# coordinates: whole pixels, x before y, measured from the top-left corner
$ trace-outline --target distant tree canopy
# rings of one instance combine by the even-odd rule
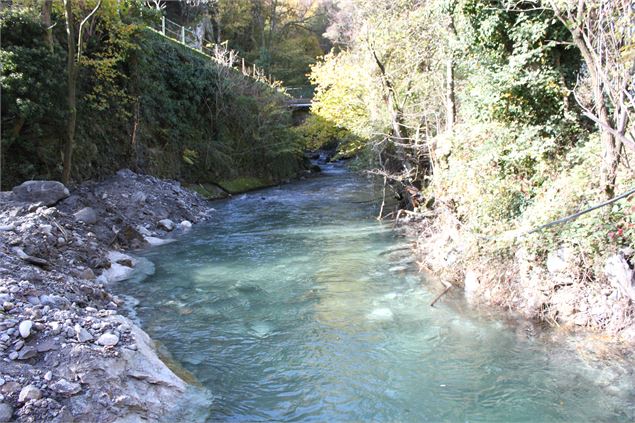
[[[226,41],[231,49],[236,50],[249,62],[261,67],[288,86],[302,86],[308,84],[307,75],[316,59],[330,49],[330,43],[322,36],[328,25],[329,10],[333,7],[330,1],[318,0],[203,0],[199,1],[164,2],[166,12],[168,17],[185,25],[199,28],[207,42],[221,43]]]

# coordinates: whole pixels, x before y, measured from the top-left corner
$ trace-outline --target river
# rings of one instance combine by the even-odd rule
[[[454,422],[635,421],[635,394],[632,363],[619,359],[608,362],[579,355],[570,344],[546,341],[517,325],[473,310],[457,293],[444,298],[433,308],[429,304],[439,292],[438,283],[426,282],[409,259],[406,239],[399,237],[387,223],[377,222],[376,187],[366,178],[331,165],[322,176],[213,203],[216,211],[210,221],[195,227],[176,242],[149,250],[141,255],[155,264],[155,274],[125,283],[119,289],[140,301],[135,311],[144,329],[164,346],[183,367],[190,371],[213,396],[213,404],[201,421],[449,421]]]

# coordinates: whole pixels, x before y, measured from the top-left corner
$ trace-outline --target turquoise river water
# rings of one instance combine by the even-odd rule
[[[154,274],[123,284],[120,289],[139,300],[135,312],[144,329],[170,352],[171,356],[194,375],[213,397],[212,403],[199,418],[204,421],[288,421],[521,422],[606,422],[635,420],[635,394],[632,363],[625,360],[584,359],[566,342],[552,342],[533,335],[522,326],[487,316],[469,307],[458,293],[444,297],[434,308],[429,304],[439,292],[439,283],[424,280],[408,257],[408,241],[396,235],[389,224],[375,221],[378,206],[372,180],[332,166],[320,177],[212,203],[216,210],[208,223],[201,224],[171,244],[153,248],[141,255],[155,264]]]

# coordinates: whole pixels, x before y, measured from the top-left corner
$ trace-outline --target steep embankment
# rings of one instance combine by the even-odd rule
[[[295,176],[304,166],[301,142],[292,130],[291,113],[285,105],[286,97],[267,84],[247,77],[230,67],[219,64],[197,51],[166,38],[142,25],[120,23],[111,27],[105,23],[98,27],[101,39],[98,43],[90,38],[81,62],[78,86],[78,117],[72,179],[79,181],[104,177],[122,168],[196,184],[212,183],[233,186],[238,179],[241,190],[271,184]],[[66,87],[65,48],[63,28],[55,28],[53,49],[45,45],[45,30],[36,17],[26,12],[7,11],[3,16],[2,25],[3,40],[2,53],[4,68],[2,106],[2,188],[6,190],[27,179],[59,179],[61,172],[60,150],[66,136]]]

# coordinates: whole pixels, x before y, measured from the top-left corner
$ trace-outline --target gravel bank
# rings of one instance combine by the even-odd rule
[[[119,313],[125,301],[110,293],[109,286],[131,276],[136,260],[123,252],[161,243],[205,219],[212,209],[200,196],[181,187],[179,183],[136,174],[127,169],[104,181],[85,183],[69,191],[60,183],[32,181],[11,192],[0,193],[0,421],[38,422],[133,421],[185,421],[195,402],[205,408],[205,394],[188,385],[167,367],[158,357],[152,340],[130,320]]]

